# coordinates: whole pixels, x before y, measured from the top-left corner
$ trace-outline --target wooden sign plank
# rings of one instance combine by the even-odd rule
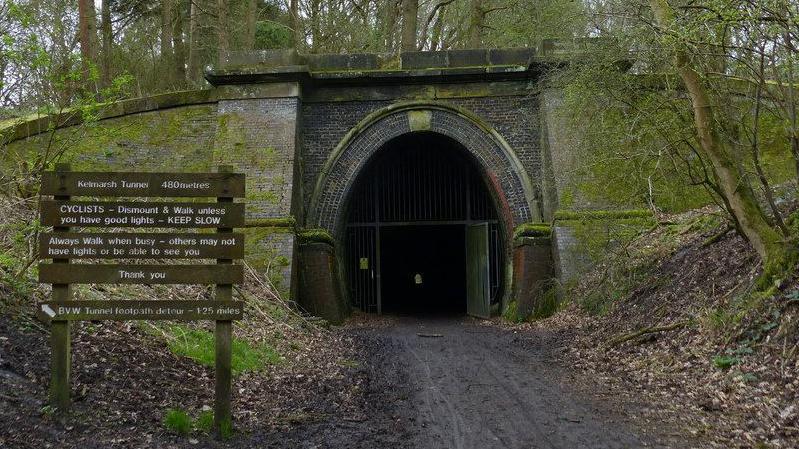
[[[39,264],[39,283],[62,284],[72,283],[83,284],[95,283],[100,284],[214,284],[218,283],[233,284],[239,284],[243,282],[243,270],[241,265],[167,265],[111,264],[100,265],[78,264]]]
[[[48,302],[40,304],[38,311],[39,316],[45,320],[62,320],[66,321],[85,320],[240,320],[243,316],[244,302],[238,301],[144,300],[93,300],[87,301]]]
[[[194,203],[172,202],[111,202],[42,200],[40,204],[41,222],[46,226],[124,227],[159,228],[191,228],[242,227],[244,223],[244,203]]]
[[[201,233],[77,233],[73,232],[65,233],[40,233],[39,242],[39,258],[110,259],[132,258],[137,259],[215,259],[219,258],[240,259],[244,257],[244,234],[234,233],[224,235]]]
[[[66,172],[53,171],[43,173],[41,191],[42,195],[59,195],[112,197],[245,197],[245,175],[230,173],[142,173],[98,172]]]

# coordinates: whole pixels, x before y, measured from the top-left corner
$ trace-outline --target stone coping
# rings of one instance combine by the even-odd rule
[[[297,67],[303,67],[310,72],[327,72],[403,70],[501,66],[528,66],[537,53],[534,48],[506,48],[502,49],[479,49],[403,52],[398,55],[385,53],[321,54],[303,54],[290,50],[233,51],[226,54],[221,65],[211,72],[239,70],[244,71],[248,68],[258,68],[262,70],[269,68],[276,69],[280,72],[291,72]]]
[[[269,50],[245,52],[229,52],[220,66],[206,69],[206,79],[213,85],[274,81],[315,81],[320,83],[353,80],[376,83],[393,81],[399,79],[420,79],[427,82],[432,78],[470,78],[485,79],[529,77],[531,72],[537,73],[537,68],[542,62],[536,55],[536,50],[531,48],[509,48],[410,52],[404,52],[398,55],[384,54],[300,54],[293,50]]]
[[[199,90],[173,92],[140,98],[117,101],[99,105],[97,115],[99,120],[176,107],[214,103],[218,101],[216,89],[203,89]],[[60,112],[49,114],[33,115],[13,120],[8,120],[4,126],[0,126],[0,142],[8,143],[48,131],[54,128],[62,128],[80,124],[84,121],[82,109],[77,108],[67,108]]]

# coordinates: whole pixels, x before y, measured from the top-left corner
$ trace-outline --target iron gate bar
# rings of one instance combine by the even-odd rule
[[[389,143],[362,173],[351,198],[347,226],[348,258],[347,277],[353,305],[365,311],[382,313],[381,228],[388,227],[455,225],[467,226],[484,223],[489,225],[490,294],[494,299],[501,286],[502,258],[498,218],[485,183],[474,167],[448,142],[421,140],[418,134]],[[370,261],[368,270],[359,270],[360,256],[366,256]]]

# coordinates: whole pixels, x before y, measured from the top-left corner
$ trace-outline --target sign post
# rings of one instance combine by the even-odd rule
[[[66,320],[54,320],[51,325],[51,346],[52,352],[50,398],[51,405],[59,410],[69,409],[70,401],[71,340],[70,322]],[[71,287],[69,283],[60,282],[52,284],[52,297],[55,302],[68,302],[71,298]],[[69,263],[69,258],[53,258],[53,266],[62,266]],[[70,231],[69,226],[54,226],[54,235]],[[70,169],[68,164],[57,164],[56,172],[67,173]],[[70,195],[56,195],[54,199],[66,201],[70,200]]]
[[[232,370],[232,320],[217,320],[215,327],[215,393],[214,430],[219,435],[229,434],[232,429],[231,398]],[[215,294],[217,301],[232,301],[232,283],[217,283]],[[232,203],[234,199],[230,196],[218,196],[217,203]],[[233,229],[226,227],[221,227],[216,229],[218,234],[226,235],[231,233]],[[228,258],[219,258],[216,263],[223,266],[232,264],[232,260]],[[221,166],[218,171],[225,173],[232,171],[231,166]]]
[[[51,322],[52,369],[49,402],[60,411],[67,411],[70,403],[70,321],[81,320],[215,320],[215,367],[216,371],[214,428],[218,435],[228,435],[232,429],[231,397],[232,321],[243,318],[244,303],[232,299],[232,285],[243,282],[243,268],[232,261],[244,257],[244,236],[232,230],[244,225],[244,204],[233,201],[245,195],[245,175],[233,173],[231,166],[221,166],[218,173],[145,173],[71,172],[68,165],[58,164],[55,171],[43,174],[41,194],[53,196],[53,200],[41,200],[40,219],[43,225],[53,226],[53,233],[41,233],[39,242],[40,258],[53,260],[52,264],[40,263],[39,282],[53,284],[53,300],[40,305],[39,317]],[[215,300],[185,301],[161,300],[132,301],[103,301],[71,300],[71,283],[146,284],[215,284]],[[215,228],[217,233],[159,232],[71,232],[72,226],[84,228]],[[216,198],[216,202],[165,202],[72,200],[74,196],[107,197],[163,197]],[[185,264],[98,263],[105,259],[216,260],[215,264]],[[70,263],[70,259],[88,259],[90,263]]]

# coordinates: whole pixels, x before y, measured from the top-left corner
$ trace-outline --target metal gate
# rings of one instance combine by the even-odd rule
[[[488,239],[488,287],[491,301],[496,301],[500,292],[502,276],[502,248],[495,206],[482,179],[457,143],[442,136],[419,133],[409,135],[389,143],[361,173],[349,201],[345,255],[349,297],[352,305],[364,311],[381,313],[380,262],[380,228],[388,226],[406,226],[439,224],[467,226],[486,223]]]

